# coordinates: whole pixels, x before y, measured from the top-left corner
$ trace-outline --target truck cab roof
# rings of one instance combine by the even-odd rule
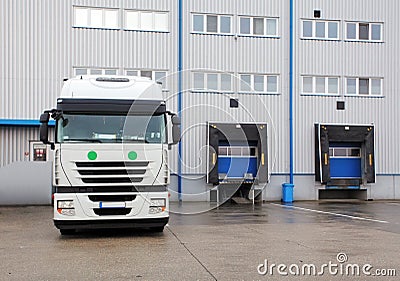
[[[87,99],[110,99],[115,100],[119,99],[124,100],[156,100],[163,101],[163,98],[161,85],[150,79],[145,77],[127,76],[109,76],[87,75],[80,76],[70,79],[65,82],[61,92],[60,98]]]

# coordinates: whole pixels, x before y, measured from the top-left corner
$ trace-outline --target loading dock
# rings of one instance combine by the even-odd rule
[[[344,178],[349,179],[362,179],[361,158],[361,149],[360,144],[356,143],[357,144],[335,143],[330,143],[329,153],[330,169],[330,173],[331,179],[340,179]]]
[[[374,127],[373,125],[324,124],[317,123],[315,126],[315,180],[320,182],[325,188],[319,190],[319,199],[338,198],[342,199],[347,198],[361,198],[366,199],[366,190],[363,184],[375,182]],[[355,191],[348,191],[351,189],[355,189]]]
[[[228,123],[208,122],[208,128],[207,141],[209,146],[207,183],[213,186],[210,195],[210,201],[224,202],[234,196],[252,199],[261,198],[262,188],[268,179],[267,142],[267,124],[243,123]]]

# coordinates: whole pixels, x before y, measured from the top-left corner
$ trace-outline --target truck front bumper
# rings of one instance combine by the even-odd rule
[[[168,223],[169,217],[163,217],[161,218],[156,218],[134,219],[112,219],[90,220],[54,220],[54,224],[56,228],[61,229],[104,229],[127,228],[153,228],[164,227]]]

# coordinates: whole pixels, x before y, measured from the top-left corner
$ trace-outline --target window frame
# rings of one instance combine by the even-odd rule
[[[100,29],[119,30],[121,29],[120,14],[120,9],[118,8],[111,8],[88,6],[78,6],[74,5],[73,8],[73,27],[76,28]],[[106,25],[106,11],[110,11],[117,12],[116,24],[117,25],[112,27]],[[100,10],[101,12],[102,20],[101,18],[102,24],[101,26],[93,26],[92,23],[92,18],[91,11],[93,11],[94,10]],[[80,9],[83,10],[87,10],[87,13],[86,24],[79,25],[76,23],[77,19],[76,11]]]
[[[273,38],[279,38],[280,36],[279,23],[279,17],[260,16],[238,15],[237,18],[237,33],[236,31],[237,36],[246,37],[254,37]],[[249,34],[245,33],[241,33],[240,23],[242,18],[246,18],[250,19],[250,32]],[[263,19],[263,28],[264,34],[255,34],[254,29],[254,19]],[[274,20],[275,22],[275,34],[273,35],[267,34],[268,26],[268,20]]]
[[[374,22],[354,21],[344,21],[344,36],[345,34],[344,40],[350,42],[361,42],[378,43],[382,43],[384,42],[383,33],[383,27],[384,23],[382,22]],[[368,24],[369,33],[368,35],[368,39],[360,39],[360,33],[359,35],[360,28],[360,24]],[[355,24],[356,26],[356,38],[348,38],[348,31],[347,33],[348,28],[348,24]],[[380,38],[381,39],[377,40],[372,39],[373,25],[379,25],[380,27]]]
[[[96,76],[94,75],[99,75],[103,76],[107,75],[114,76],[119,75],[119,70],[118,68],[108,67],[103,68],[99,67],[88,67],[74,66],[73,69],[73,75],[74,77],[78,76],[89,75]],[[77,70],[86,70],[86,74],[77,74]],[[111,71],[109,70],[114,71],[115,69],[115,74],[105,74],[106,71]],[[101,74],[91,74],[91,71],[101,71]]]
[[[230,80],[230,90],[222,89],[223,82],[222,81],[222,76],[225,75],[230,75],[231,78],[233,75],[233,73],[219,72],[214,72],[196,71],[192,71],[191,76],[191,83],[192,87],[191,88],[191,92],[211,92],[226,93],[230,93],[234,92],[234,82],[232,78]],[[208,75],[217,75],[217,89],[210,89],[206,88],[208,84]],[[198,74],[202,74],[203,76],[203,87],[205,88],[196,88],[194,87],[195,81],[195,75]]]
[[[273,95],[279,95],[280,93],[280,78],[279,80],[280,75],[279,74],[271,73],[238,73],[238,87],[237,92],[240,93],[262,94]],[[250,89],[248,90],[243,90],[241,89],[242,81],[242,75],[246,75],[250,76]],[[256,91],[255,88],[255,76],[263,76],[263,90],[261,91]],[[268,91],[268,78],[270,77],[276,77],[276,92],[274,92]]]
[[[142,76],[141,73],[141,72],[146,71],[151,72],[151,79],[157,82],[162,79],[165,79],[165,83],[162,84],[162,89],[164,90],[168,90],[168,82],[167,84],[168,71],[163,69],[147,69],[129,68],[125,68],[124,71],[124,75],[129,76],[136,77],[149,77],[147,76]],[[165,76],[162,78],[156,80],[156,76],[155,78],[156,73],[161,73],[161,72],[165,73]],[[128,72],[131,71],[136,71],[138,75],[129,75]]]
[[[358,77],[346,76],[345,79],[345,96],[352,97],[384,97],[383,92],[383,84],[384,78],[382,77]],[[368,93],[367,95],[363,94],[360,94],[360,89],[359,80],[361,79],[368,79]],[[348,80],[350,79],[355,79],[356,81],[356,93],[354,94],[349,94],[348,91]],[[380,94],[372,94],[372,81],[374,80],[379,80],[380,82]]]
[[[222,14],[202,13],[191,13],[191,18],[190,16],[191,22],[191,33],[194,34],[199,34],[218,35],[234,35],[233,28],[233,20],[234,16],[230,14]],[[213,32],[207,31],[207,16],[216,16],[217,18],[217,32]],[[222,17],[226,17],[230,18],[230,31],[229,33],[223,32],[221,30],[221,19]],[[202,31],[195,31],[194,28],[194,17],[196,16],[202,16],[203,18],[203,26]]]
[[[123,25],[122,29],[126,31],[135,31],[148,32],[169,33],[170,31],[170,12],[168,11],[145,10],[129,9],[123,9]],[[152,27],[150,28],[142,28],[141,19],[141,14],[143,13],[151,13],[152,21]],[[128,14],[130,12],[136,12],[137,14],[138,27],[137,28],[133,27],[129,27],[127,24]],[[156,28],[156,16],[158,15],[162,15],[167,16],[167,20],[166,23],[167,25],[165,29],[160,29]]]
[[[323,76],[319,75],[301,75],[301,95],[306,96],[340,96],[340,76],[336,75]],[[337,80],[337,92],[335,93],[330,93],[329,90],[329,79],[333,79],[331,78],[336,78]],[[304,85],[304,78],[312,78],[312,92],[305,92],[304,89],[305,89]],[[322,92],[317,92],[317,78],[321,79],[322,77],[324,80],[324,86],[325,92],[321,93]]]
[[[309,40],[317,40],[336,41],[340,41],[341,39],[341,34],[340,29],[341,31],[340,25],[341,21],[339,20],[334,20],[314,19],[301,19],[301,34],[300,38],[302,39]],[[322,21],[325,25],[324,29],[325,33],[325,37],[317,37],[316,34],[316,29],[317,23],[321,23]],[[337,37],[335,38],[329,38],[329,23],[336,23],[337,25]],[[311,37],[305,37],[304,34],[304,22],[311,22]]]
[[[352,158],[354,159],[361,158],[361,148],[359,147],[329,147],[329,158]],[[345,151],[345,154],[347,155],[337,155],[336,151]],[[358,155],[352,155],[353,150],[357,150],[358,151]]]

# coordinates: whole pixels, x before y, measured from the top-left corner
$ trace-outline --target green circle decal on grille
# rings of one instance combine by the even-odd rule
[[[88,152],[87,156],[89,160],[96,160],[97,158],[97,153],[95,151],[92,151]]]
[[[128,154],[128,158],[131,160],[136,160],[137,158],[137,153],[134,151],[130,151]]]

